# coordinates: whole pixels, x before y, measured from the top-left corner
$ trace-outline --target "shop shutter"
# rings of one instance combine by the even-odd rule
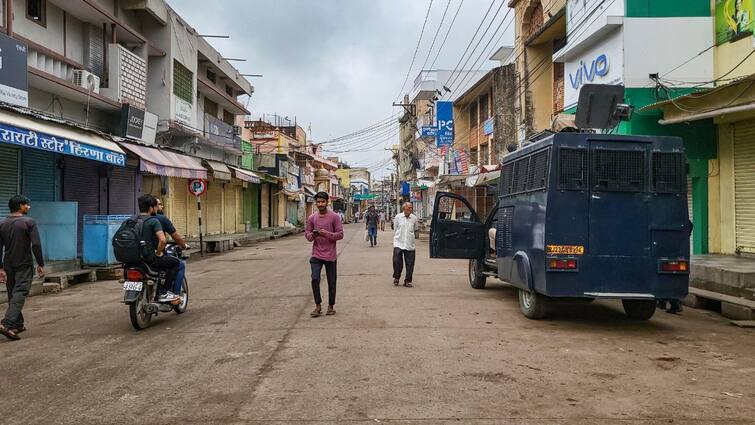
[[[734,131],[734,162],[735,184],[735,224],[736,246],[742,252],[755,253],[755,121],[748,121],[735,124]]]
[[[236,233],[237,217],[236,213],[237,205],[236,195],[238,188],[230,183],[226,183],[223,193],[224,212],[223,229],[224,233]]]
[[[77,246],[79,256],[82,252],[83,222],[83,215],[97,215],[105,212],[100,212],[100,186],[98,170],[100,164],[96,162],[74,157],[66,157],[63,175],[63,195],[64,201],[74,202],[78,202],[77,237],[78,241]]]
[[[260,216],[259,205],[260,195],[259,193],[260,189],[260,185],[250,185],[248,191],[251,192],[251,203],[249,204],[251,208],[251,223],[253,229],[260,229]]]
[[[242,220],[244,223],[249,222],[251,223],[252,218],[253,198],[252,192],[254,185],[250,184],[248,187],[243,189],[242,196]]]
[[[25,149],[21,155],[22,171],[21,175],[22,183],[22,193],[30,198],[32,201],[49,202],[56,200],[55,187],[55,175],[58,169],[56,166],[55,157],[53,153],[37,150],[29,149]]]
[[[109,195],[109,209],[108,214],[115,215],[134,215],[138,213],[137,196],[137,192],[136,188],[137,184],[137,169],[134,167],[113,167],[109,180],[108,197]]]
[[[218,234],[222,232],[221,220],[222,214],[221,203],[222,205],[222,182],[213,179],[208,182],[207,196],[206,203],[203,203],[203,212],[206,212],[206,216],[203,214],[203,225],[207,225],[205,232],[211,234]]]
[[[695,225],[695,220],[693,216],[693,195],[692,197],[693,189],[693,179],[688,176],[687,179],[687,192],[688,212],[688,216],[690,221]],[[692,254],[694,250],[694,243],[693,234],[690,234],[690,254]]]
[[[9,199],[19,193],[19,149],[10,147],[0,146],[0,218],[4,217],[9,213],[8,206]]]
[[[187,221],[189,202],[188,183],[187,179],[176,178],[174,177],[170,179],[171,181],[171,201],[170,218],[177,230],[181,235],[185,235],[189,234]]]
[[[270,194],[270,184],[262,184],[261,189],[261,201],[260,199],[261,207],[261,227],[264,228],[271,227],[271,221]]]

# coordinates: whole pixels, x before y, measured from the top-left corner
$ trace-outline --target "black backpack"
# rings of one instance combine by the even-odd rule
[[[137,216],[128,219],[123,222],[114,236],[112,242],[113,249],[116,260],[122,263],[134,263],[142,261],[150,262],[154,257],[155,254],[150,241],[145,240],[142,233],[144,222],[151,217],[145,218]]]

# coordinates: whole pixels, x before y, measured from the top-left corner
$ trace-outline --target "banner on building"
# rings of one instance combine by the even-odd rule
[[[27,46],[4,34],[0,34],[0,101],[10,104],[19,106],[28,107],[28,88],[27,65]]]
[[[719,44],[727,42],[733,42],[752,35],[755,28],[755,23],[753,19],[754,6],[755,0],[715,0],[715,13],[716,43]]]
[[[436,104],[436,121],[438,126],[438,130],[436,138],[436,146],[440,147],[453,145],[454,137],[453,101],[438,101]]]

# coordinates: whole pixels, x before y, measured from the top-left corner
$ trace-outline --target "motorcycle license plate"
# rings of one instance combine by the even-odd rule
[[[142,282],[134,281],[125,281],[123,287],[124,291],[141,291],[143,283]]]

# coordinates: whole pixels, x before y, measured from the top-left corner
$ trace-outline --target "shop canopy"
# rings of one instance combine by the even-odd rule
[[[257,184],[261,184],[261,178],[255,173],[251,171],[247,170],[240,169],[235,167],[230,167],[233,172],[234,177],[240,180],[250,183]]]
[[[96,133],[82,129],[35,114],[0,110],[0,145],[5,144],[34,149],[60,154],[69,155],[122,167],[126,165],[126,154],[117,144]]]
[[[185,155],[165,150],[133,144],[121,143],[122,146],[140,158],[140,171],[158,175],[183,178],[196,179],[207,179],[207,171],[201,164],[199,159]]]
[[[231,179],[231,171],[227,165],[223,163],[215,161],[209,160],[204,161],[208,168],[212,173],[214,178],[221,180],[230,181]]]

